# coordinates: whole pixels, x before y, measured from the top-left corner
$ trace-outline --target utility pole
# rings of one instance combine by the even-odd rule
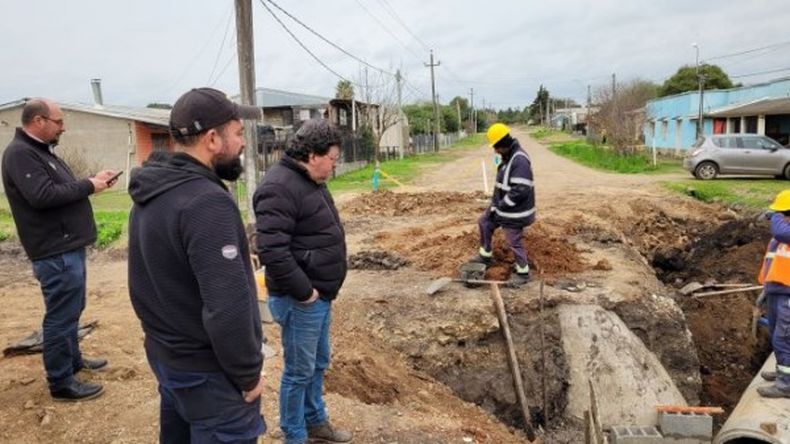
[[[399,158],[402,159],[404,158],[405,145],[406,139],[403,132],[403,126],[401,120],[402,98],[402,78],[399,68],[396,72],[395,78],[397,83],[397,121],[398,128],[400,135],[400,141]]]
[[[239,69],[241,102],[245,105],[256,105],[255,92],[254,48],[251,0],[235,0],[235,6],[237,37],[237,54]],[[244,177],[246,188],[246,200],[241,208],[247,209],[247,220],[254,220],[253,196],[256,188],[257,138],[257,121],[244,121],[245,146],[244,165]],[[266,167],[265,152],[264,154],[264,171]]]
[[[463,126],[462,120],[460,106],[460,96],[459,98],[456,102],[457,113],[458,117],[458,130],[459,136],[460,136],[462,129],[462,124]]]
[[[433,115],[434,125],[433,135],[434,151],[438,152],[439,148],[439,138],[438,134],[439,128],[438,111],[436,95],[435,90],[435,82],[434,67],[439,66],[440,62],[438,61],[435,63],[432,49],[430,52],[430,63],[424,65],[431,68],[431,84],[433,107]]]
[[[699,46],[696,42],[692,44],[696,51],[696,72],[698,80],[698,95],[699,99],[698,110],[698,116],[696,130],[696,136],[697,138],[701,137],[704,131],[703,112],[704,83],[704,76],[701,68],[699,56]]]
[[[591,85],[587,84],[587,107],[585,119],[585,132],[588,137],[591,133]]]
[[[614,99],[616,96],[616,75],[614,72],[612,75],[612,98]]]
[[[469,125],[471,134],[475,134],[476,132],[476,126],[473,122],[477,123],[475,122],[477,121],[473,121],[474,107],[474,89],[470,87],[470,96],[469,119]]]

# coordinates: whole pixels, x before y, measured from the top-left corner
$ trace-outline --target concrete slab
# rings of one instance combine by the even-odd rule
[[[610,435],[612,444],[663,444],[664,440],[661,434],[655,427],[625,426],[617,426],[612,427]]]
[[[670,377],[655,355],[647,349],[639,338],[633,334],[617,315],[596,305],[562,305],[558,308],[562,334],[562,342],[570,370],[567,413],[579,419],[583,418],[584,411],[590,408],[588,379],[592,381],[598,400],[598,410],[600,419],[605,429],[614,424],[632,424],[655,425],[658,419],[655,406],[659,404],[686,405],[686,402]]]
[[[664,436],[679,438],[693,438],[710,441],[712,439],[713,423],[712,417],[708,414],[688,413],[661,413],[659,419],[659,428]]]

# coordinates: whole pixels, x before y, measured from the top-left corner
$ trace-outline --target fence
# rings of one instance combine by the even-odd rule
[[[374,160],[374,146],[372,140],[363,138],[360,134],[345,133],[341,139],[340,154],[336,169],[336,175],[362,168]],[[263,172],[281,159],[293,133],[289,132],[282,134],[259,134],[257,163],[258,181],[262,178]],[[434,151],[432,134],[418,134],[411,137],[411,146],[402,153],[407,156]],[[401,150],[399,146],[382,146],[379,150],[379,159],[383,161],[396,159],[400,158]],[[455,143],[463,137],[463,133],[449,133],[439,135],[440,147],[446,147]]]

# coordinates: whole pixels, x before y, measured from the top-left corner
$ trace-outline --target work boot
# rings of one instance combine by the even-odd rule
[[[507,282],[508,286],[513,287],[519,287],[525,284],[530,281],[530,275],[527,271],[527,273],[513,273],[510,278]]]
[[[350,442],[353,437],[352,433],[342,430],[336,429],[327,421],[325,423],[307,428],[308,434],[308,443],[341,443]]]
[[[772,382],[776,380],[779,374],[775,371],[765,371],[760,373],[760,376],[766,381]]]
[[[769,385],[771,386],[759,387],[758,386],[757,391],[760,396],[767,398],[790,398],[790,391],[786,391],[779,388],[775,385]]]

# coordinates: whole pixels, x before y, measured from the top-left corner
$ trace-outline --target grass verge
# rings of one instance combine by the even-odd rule
[[[681,160],[672,158],[659,158],[656,167],[652,163],[652,159],[646,154],[641,153],[630,155],[619,154],[606,147],[598,147],[579,140],[549,144],[549,149],[554,153],[573,160],[579,163],[592,168],[626,174],[678,172],[682,171]]]
[[[749,209],[760,210],[766,209],[778,193],[790,187],[790,182],[783,180],[767,179],[731,179],[726,178],[707,181],[689,179],[680,181],[666,182],[662,184],[669,190],[690,196],[707,203],[721,203],[733,206],[741,206]]]

